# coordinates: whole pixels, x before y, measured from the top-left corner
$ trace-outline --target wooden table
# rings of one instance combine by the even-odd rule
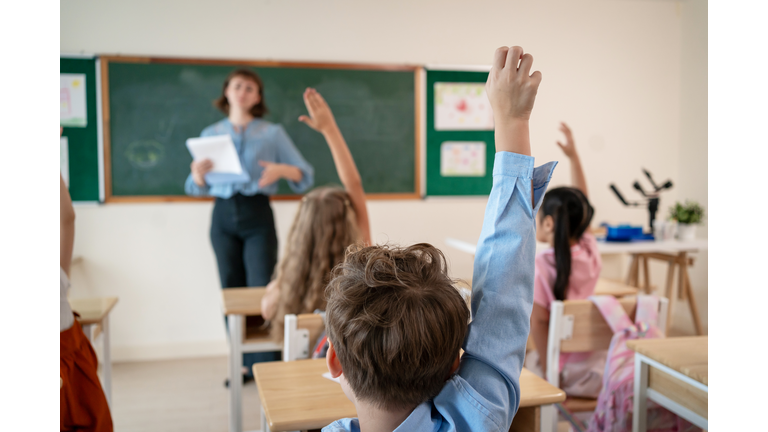
[[[242,432],[242,353],[281,351],[282,345],[274,343],[270,338],[268,332],[263,332],[252,334],[246,332],[245,321],[245,316],[261,316],[261,300],[265,293],[266,289],[262,287],[250,288],[230,288],[222,289],[223,312],[228,318],[229,340],[230,351],[229,356],[229,381],[230,401],[229,432]]]
[[[357,416],[355,408],[343,392],[339,384],[321,376],[328,371],[325,359],[280,362],[258,363],[253,366],[262,406],[262,432],[269,432],[320,429],[338,419]],[[565,401],[565,393],[524,368],[520,377],[521,396],[520,408],[512,425],[511,431],[541,431],[542,405],[554,409],[552,404]]]
[[[633,432],[646,432],[647,400],[651,400],[675,413],[703,429],[708,429],[708,336],[637,340],[627,341],[627,347],[635,351],[635,367]]]
[[[80,316],[78,320],[83,329],[84,333],[92,345],[97,337],[102,335],[103,353],[102,351],[103,373],[103,384],[105,395],[110,406],[111,406],[111,348],[110,337],[109,314],[118,301],[118,297],[108,297],[104,298],[92,298],[70,299],[70,305],[73,311],[77,312]]]
[[[598,251],[602,254],[630,254],[632,259],[627,279],[627,285],[640,287],[639,277],[641,264],[645,281],[643,287],[647,294],[650,290],[648,259],[654,259],[661,260],[668,263],[667,281],[663,295],[669,300],[667,323],[667,329],[671,328],[673,307],[675,299],[674,292],[674,276],[676,266],[678,270],[678,279],[677,290],[681,300],[687,299],[696,331],[698,335],[703,335],[703,329],[688,273],[688,267],[693,263],[688,254],[708,249],[708,241],[704,239],[686,240],[676,240],[624,242],[612,242],[598,241]],[[447,245],[475,256],[477,242],[473,243],[453,238],[446,238]],[[538,253],[550,246],[543,243],[537,243],[536,249]]]

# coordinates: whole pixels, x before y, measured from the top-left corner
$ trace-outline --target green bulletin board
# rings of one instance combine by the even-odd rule
[[[88,201],[93,202],[101,202],[99,166],[101,162],[99,155],[100,116],[97,103],[97,59],[93,57],[72,57],[60,56],[60,72],[63,84],[67,77],[75,77],[74,86],[81,91],[84,86],[85,94],[84,101],[79,98],[82,94],[78,95],[71,94],[63,85],[61,92],[61,109],[63,132],[62,137],[66,137],[67,154],[62,156],[68,163],[68,182],[70,194],[73,201],[78,202]],[[70,113],[82,107],[83,101],[85,108],[85,116],[76,115],[73,120]]]
[[[480,83],[485,84],[489,72],[432,70],[427,69],[426,74],[426,194],[431,196],[488,195],[492,187],[492,170],[495,152],[494,133],[492,126],[487,130],[468,130],[436,128],[436,105],[445,103],[443,99],[444,91],[436,92],[436,84],[443,87],[445,83],[477,83],[475,98],[484,97],[484,93],[480,95]],[[480,175],[476,167],[471,174],[452,172],[441,159],[441,152],[445,152],[447,148],[457,149],[457,147],[472,150],[477,162],[482,160],[473,152],[484,150],[484,173]],[[462,98],[454,96],[449,102],[459,104],[459,108],[471,113],[472,109],[477,109],[474,105],[466,107]],[[482,113],[478,116],[489,115],[493,113]]]

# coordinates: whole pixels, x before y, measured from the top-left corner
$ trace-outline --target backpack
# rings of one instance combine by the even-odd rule
[[[657,321],[659,300],[656,296],[638,295],[635,323],[633,324],[617,299],[612,296],[592,296],[588,298],[595,304],[614,333],[609,347],[603,379],[603,387],[598,397],[597,406],[587,428],[587,432],[623,432],[632,430],[632,416],[634,393],[634,352],[626,347],[626,341],[634,339],[661,338],[665,335],[654,325]],[[647,404],[647,431],[652,432],[689,432],[702,430],[650,400]]]

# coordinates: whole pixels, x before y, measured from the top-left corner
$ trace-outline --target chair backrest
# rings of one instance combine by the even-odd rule
[[[290,361],[310,358],[311,354],[312,345],[316,343],[324,328],[323,316],[319,314],[287,314],[285,317],[284,334],[283,361]]]
[[[547,372],[547,381],[556,386],[559,385],[559,359],[561,353],[589,352],[599,350],[608,350],[613,336],[613,332],[594,303],[590,300],[553,301],[550,310],[549,330],[546,356]],[[659,298],[659,307],[658,322],[652,323],[664,333],[666,329],[666,323],[668,303],[667,298]],[[622,298],[618,300],[622,307],[630,318],[634,322],[637,305],[637,296]]]

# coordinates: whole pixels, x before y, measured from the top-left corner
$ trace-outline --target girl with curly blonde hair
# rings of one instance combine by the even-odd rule
[[[267,291],[262,300],[262,316],[271,322],[271,337],[278,342],[282,342],[284,333],[284,318],[286,314],[311,313],[317,309],[325,310],[324,291],[333,268],[343,261],[345,251],[349,245],[361,242],[367,245],[371,243],[369,223],[363,186],[360,176],[350,152],[327,103],[315,89],[309,88],[303,94],[309,116],[302,116],[298,119],[323,135],[330,149],[343,188],[333,187],[318,187],[303,197],[289,233],[285,255],[279,265],[276,279],[267,286]]]

